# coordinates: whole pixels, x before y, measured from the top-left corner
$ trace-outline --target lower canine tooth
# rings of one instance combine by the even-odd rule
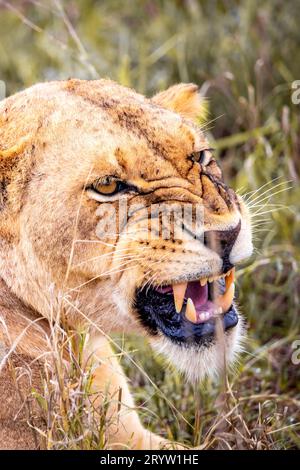
[[[173,287],[173,291],[174,301],[177,314],[178,313],[181,311],[184,299],[184,297],[187,287],[187,283],[182,283],[180,284],[175,284],[171,287]]]
[[[191,298],[188,298],[186,308],[185,315],[188,320],[193,323],[197,323],[197,315],[195,307],[193,302]]]

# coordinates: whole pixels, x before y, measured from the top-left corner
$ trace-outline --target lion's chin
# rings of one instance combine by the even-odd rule
[[[162,334],[152,339],[151,344],[155,351],[164,356],[171,365],[175,366],[176,369],[184,375],[189,382],[193,383],[200,382],[207,377],[216,379],[224,372],[225,368],[232,369],[237,362],[239,355],[243,349],[243,342],[245,338],[245,325],[243,319],[239,316],[239,322],[235,327],[224,333],[224,341],[217,341],[216,339],[208,343],[202,344],[177,344]]]

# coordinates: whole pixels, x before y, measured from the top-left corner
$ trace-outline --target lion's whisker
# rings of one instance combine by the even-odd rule
[[[253,213],[251,217],[253,218],[267,214],[274,213],[274,212],[278,212],[280,210],[284,209],[283,207],[281,208],[275,208],[261,212],[259,211]]]
[[[292,185],[287,187],[288,188],[282,188],[282,189],[275,192],[270,192],[271,191],[273,191],[284,184],[288,184],[292,182],[290,181],[286,182],[283,182],[276,185],[272,188],[270,188],[266,191],[255,198],[255,199],[246,201],[247,205],[250,207],[252,206],[254,202],[258,200],[259,202],[260,203],[269,198],[271,198],[280,193],[281,192],[288,191],[286,190],[292,189],[293,186]],[[269,192],[271,193],[269,194],[268,194]],[[261,197],[264,196],[263,198]]]
[[[99,244],[111,247],[115,247],[117,243],[108,243],[101,240],[83,240],[77,239],[73,241],[75,242],[73,243],[99,243]]]
[[[107,276],[110,274],[115,274],[114,269],[107,271],[96,276],[81,284],[75,287],[71,288],[67,290],[67,293],[75,291],[81,288],[98,279],[102,277]],[[135,259],[131,259],[129,262],[131,262],[135,261]],[[121,266],[122,266],[125,264],[123,263]],[[128,262],[127,260],[127,264]]]
[[[276,194],[277,194],[277,190],[281,187],[283,192],[287,190],[287,188],[282,188],[283,184],[284,185],[286,185],[286,182],[280,184],[268,189],[268,191],[265,191],[261,194],[260,194],[253,199],[245,201],[248,207],[252,207],[257,204],[261,204],[262,202],[267,200],[271,200],[275,193]]]
[[[243,196],[247,201],[254,200],[252,199],[258,197],[275,188],[278,186],[285,184],[286,184],[286,181],[285,180],[275,184],[270,187],[269,186],[275,181],[272,181],[268,183],[263,185],[255,190],[244,194]],[[263,188],[264,190],[261,194],[260,192]],[[250,196],[247,195],[251,194],[250,195]]]
[[[115,255],[122,254],[119,256],[126,256],[126,251],[128,256],[131,256],[130,252],[128,251],[132,248],[129,247],[125,249],[123,249],[117,250],[97,256],[89,258],[75,265],[73,265],[73,269],[75,267],[77,267],[90,261],[93,261],[98,260],[112,256],[115,258],[113,259],[120,259],[120,257]],[[136,247],[135,250],[138,248],[139,249],[141,249],[141,247]],[[136,252],[134,251],[132,251],[132,255]]]
[[[272,184],[276,181],[283,178],[282,176],[279,176],[273,179],[274,180],[269,181],[258,188],[254,190],[250,191],[249,191],[246,193],[242,194],[242,197],[246,199],[247,201],[247,196],[251,194],[254,196],[254,195],[262,189]],[[237,192],[241,191],[243,187],[237,190]]]

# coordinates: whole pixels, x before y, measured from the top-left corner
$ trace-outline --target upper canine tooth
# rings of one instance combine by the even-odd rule
[[[235,268],[232,268],[229,272],[226,278],[225,279],[226,291],[234,281],[235,277]]]
[[[172,286],[173,290],[174,301],[177,314],[178,313],[181,311],[184,300],[185,293],[187,288],[187,282],[183,283],[177,284],[175,284]]]
[[[204,279],[200,279],[200,284],[201,286],[205,286],[207,283],[207,278],[202,278]]]
[[[229,287],[224,294],[220,296],[215,299],[215,303],[221,308],[223,313],[227,312],[232,304],[234,296],[235,288],[235,286],[233,282],[232,282]]]
[[[221,309],[222,307],[222,312],[225,313],[230,307],[233,301],[235,289],[234,281],[235,275],[235,268],[233,268],[226,274],[225,281],[225,293],[222,295],[216,298],[215,302]]]
[[[234,274],[235,268],[231,268],[230,270],[225,273],[225,277],[227,277],[232,274],[232,271]]]
[[[193,323],[197,323],[197,315],[195,307],[193,302],[191,298],[188,298],[186,308],[185,315],[188,320]]]

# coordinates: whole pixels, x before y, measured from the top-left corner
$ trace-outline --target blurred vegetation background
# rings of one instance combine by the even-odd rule
[[[300,364],[293,364],[292,355],[299,339],[300,247],[299,181],[300,169],[300,104],[292,104],[292,82],[300,78],[300,56],[299,2],[295,0],[152,0],[0,1],[0,79],[6,82],[8,95],[39,81],[73,77],[86,78],[109,77],[149,95],[180,81],[198,83],[203,96],[209,99],[210,117],[207,129],[228,181],[252,203],[256,251],[250,263],[240,269],[238,274],[239,302],[248,324],[248,337],[242,359],[225,387],[208,381],[201,387],[192,387],[164,364],[140,338],[120,339],[141,368],[137,368],[124,358],[124,364],[130,377],[144,423],[161,434],[205,448],[262,449],[300,448]]]

